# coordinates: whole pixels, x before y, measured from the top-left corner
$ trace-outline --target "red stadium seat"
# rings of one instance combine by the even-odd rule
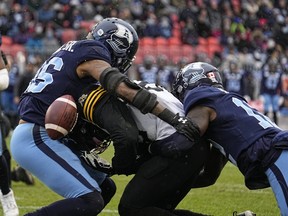
[[[182,43],[181,39],[177,37],[172,37],[168,39],[169,45],[181,45]]]
[[[157,55],[157,49],[155,49],[155,46],[151,46],[147,45],[146,46],[142,46],[142,49],[140,46],[140,50],[141,48],[144,56],[146,55],[150,55],[155,56]]]
[[[181,36],[181,31],[178,29],[174,28],[173,27],[172,34],[174,38],[179,38],[180,40]]]
[[[210,37],[206,40],[208,41],[208,45],[219,45],[220,43],[218,38],[214,37]]]
[[[166,38],[162,37],[158,37],[156,38],[155,39],[155,45],[158,46],[167,46],[168,44],[168,40]]]
[[[208,45],[208,54],[210,58],[214,56],[215,52],[222,52],[223,50],[222,46],[218,44],[212,44]]]
[[[182,55],[188,59],[190,61],[194,60],[195,56],[195,51],[193,46],[189,45],[183,45],[182,48]]]
[[[133,63],[134,64],[142,64],[143,60],[144,57],[142,52],[137,52],[136,57]]]
[[[11,37],[6,36],[2,36],[2,44],[5,45],[12,45],[13,42]]]
[[[62,42],[63,43],[65,43],[72,40],[76,40],[77,38],[77,32],[75,30],[71,29],[65,29],[62,33],[62,38],[61,36]]]
[[[198,41],[199,45],[205,46],[208,45],[208,40],[207,39],[202,37],[198,37]]]
[[[10,49],[11,53],[10,54],[15,57],[16,56],[18,52],[22,52],[25,53],[26,51],[25,47],[23,45],[17,44],[12,44],[14,45],[10,46]]]
[[[154,46],[155,44],[155,40],[153,38],[149,37],[144,37],[139,40],[139,45],[142,46],[146,46],[146,45],[150,46]]]
[[[168,57],[175,63],[176,63],[180,60],[178,59],[181,59],[183,55],[182,52],[182,46],[180,45],[170,45],[169,47],[170,55]]]
[[[195,47],[195,52],[198,54],[203,53],[208,54],[209,51],[207,46],[206,45],[202,45],[200,44]]]
[[[166,55],[169,59],[170,55],[170,51],[168,46],[166,45],[162,45],[160,46],[161,45],[157,46],[156,45],[157,55]]]
[[[83,28],[85,28],[88,32],[91,31],[92,27],[96,24],[94,22],[90,21],[81,21],[80,23],[80,27]]]

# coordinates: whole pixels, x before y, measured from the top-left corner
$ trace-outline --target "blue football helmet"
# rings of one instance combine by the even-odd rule
[[[198,86],[202,85],[206,85],[218,87],[223,88],[223,84],[222,81],[221,76],[218,69],[215,67],[207,63],[203,62],[195,62],[185,65],[177,74],[175,80],[172,87],[172,93],[181,101],[183,101],[186,90],[190,90]]]
[[[94,40],[97,40],[104,43],[104,45],[108,48],[111,53],[112,59],[112,67],[116,67],[124,74],[131,66],[138,48],[138,43],[139,41],[137,33],[133,27],[130,24],[123,20],[118,18],[106,18],[101,21],[94,26],[90,32]]]

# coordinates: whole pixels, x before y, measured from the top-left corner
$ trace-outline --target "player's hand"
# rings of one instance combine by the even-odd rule
[[[110,163],[104,159],[99,157],[98,153],[97,155],[97,150],[92,149],[91,151],[82,151],[80,157],[84,160],[86,164],[95,169],[101,172],[103,172],[109,175],[110,176],[114,174],[113,169]]]
[[[200,138],[200,131],[197,125],[196,125],[188,118],[184,116],[180,116],[179,113],[177,113],[171,122],[171,124],[178,132],[183,134],[192,141],[195,142],[197,142]]]

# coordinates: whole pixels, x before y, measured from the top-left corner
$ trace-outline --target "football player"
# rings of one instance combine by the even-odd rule
[[[5,138],[6,138],[7,130],[5,133],[5,120],[3,115],[2,114],[1,107],[0,110],[0,188],[1,190],[0,199],[2,206],[4,214],[4,216],[17,216],[19,215],[19,211],[15,200],[13,191],[10,187],[10,162],[11,158],[10,153],[7,148]],[[9,84],[9,80],[8,71],[6,67],[7,63],[7,61],[4,53],[1,50],[0,59],[0,91],[1,91],[7,88]]]
[[[246,186],[250,189],[258,189],[271,186],[275,196],[282,215],[288,215],[288,171],[287,167],[288,155],[288,132],[281,129],[266,116],[249,106],[244,98],[237,94],[224,91],[219,70],[210,64],[202,62],[195,62],[186,65],[178,73],[173,86],[173,92],[176,97],[183,101],[185,113],[199,128],[199,137],[204,136],[228,158],[232,163],[236,165],[245,177]]]
[[[144,215],[148,216],[191,215],[203,215],[185,210],[175,210],[175,208],[192,187],[203,187],[214,183],[214,179],[218,177],[217,171],[213,170],[216,177],[206,175],[206,180],[198,184],[196,180],[200,171],[203,167],[209,152],[209,144],[201,145],[199,141],[192,142],[182,134],[177,132],[173,127],[152,114],[143,114],[138,109],[133,106],[128,105],[118,98],[110,94],[97,84],[86,89],[78,100],[80,109],[84,111],[80,113],[86,120],[108,131],[114,147],[114,155],[112,159],[112,167],[109,167],[106,172],[110,174],[136,174],[126,187],[119,204],[119,215],[124,216],[135,215],[140,216]],[[183,110],[181,102],[165,89],[154,84],[141,83],[137,82],[138,85],[157,95],[157,100],[163,103],[173,111],[183,115]],[[99,162],[99,157],[92,149],[91,154],[87,152],[82,156],[88,164],[98,170],[105,171]],[[223,156],[218,153],[218,157],[223,158]],[[82,131],[77,128],[76,131]]]
[[[70,41],[63,45],[48,58],[39,69],[27,88],[21,97],[18,108],[20,120],[12,135],[10,144],[12,156],[19,165],[30,172],[52,190],[65,198],[26,215],[48,215],[93,216],[98,214],[105,207],[100,187],[101,181],[97,182],[89,175],[77,156],[67,146],[60,144],[59,140],[50,139],[44,127],[45,114],[50,104],[59,97],[66,94],[71,94],[76,101],[80,96],[84,88],[91,84],[100,82],[105,89],[124,98],[144,113],[151,112],[161,117],[174,126],[180,132],[192,139],[194,135],[194,128],[189,121],[179,121],[180,117],[164,107],[156,100],[156,96],[132,84],[125,74],[131,65],[138,48],[138,37],[134,28],[123,20],[115,18],[106,18],[96,24],[88,35],[86,40]]]

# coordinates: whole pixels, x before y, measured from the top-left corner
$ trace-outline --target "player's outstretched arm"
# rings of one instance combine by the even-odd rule
[[[152,113],[171,125],[176,128],[177,131],[186,135],[189,139],[194,140],[199,138],[199,132],[193,123],[188,119],[172,112],[167,108],[160,104],[157,100],[157,96],[153,94],[131,81],[129,79],[126,75],[122,73],[116,68],[110,66],[107,62],[100,60],[92,60],[81,64],[77,69],[77,73],[80,78],[88,75],[92,76],[96,79],[99,80],[104,89],[120,97],[140,110],[144,114],[148,113]]]

